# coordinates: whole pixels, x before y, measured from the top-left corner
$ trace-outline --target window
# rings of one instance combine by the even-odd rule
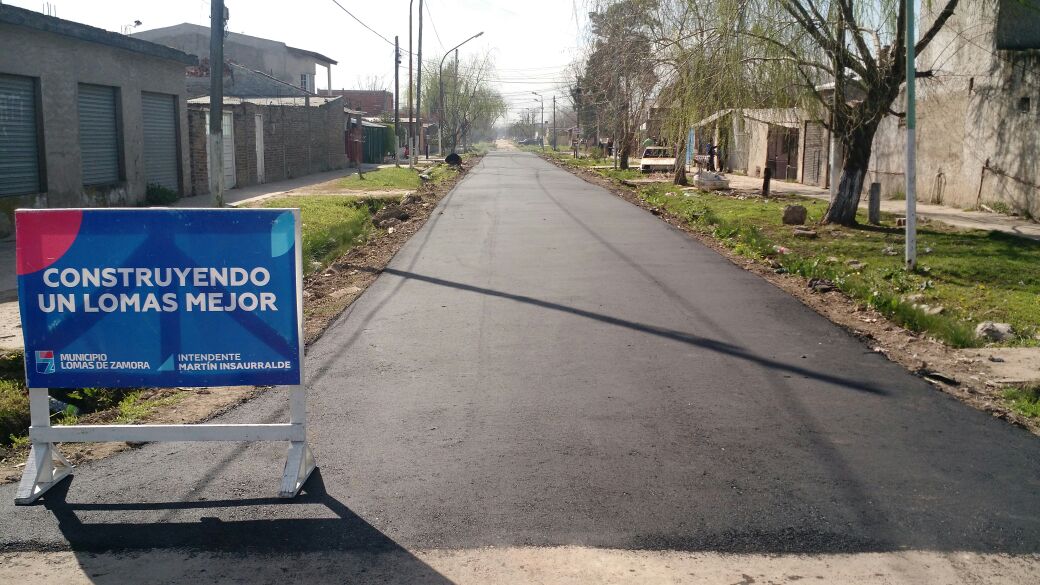
[[[118,108],[119,101],[116,87],[80,84],[78,99],[79,127],[79,140],[83,186],[107,185],[117,183],[122,179],[121,157],[122,145],[120,138]]]
[[[40,145],[39,139],[42,134],[39,130],[36,83],[35,78],[0,74],[0,196],[11,196],[38,193],[44,190],[42,181]]]
[[[1022,97],[1018,100],[1017,109],[1019,113],[1028,114],[1031,110],[1031,101],[1030,97],[1026,96],[1027,97]]]

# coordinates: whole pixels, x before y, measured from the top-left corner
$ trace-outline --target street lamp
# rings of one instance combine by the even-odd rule
[[[541,143],[544,152],[545,147],[544,132],[545,134],[544,115],[544,100],[541,95],[537,92],[532,91],[531,94],[538,96],[538,100],[534,100],[540,102],[541,106],[540,123]]]
[[[440,62],[438,73],[440,106],[441,114],[438,126],[438,150],[440,155],[443,156],[443,150],[442,146],[443,136],[443,129],[445,114],[444,92],[443,83],[443,64],[445,59],[452,51],[456,51],[456,61],[457,59],[457,49],[468,42],[483,35],[483,30],[463,41],[451,49],[446,51]],[[453,140],[452,151],[454,152],[456,146]],[[457,91],[457,75],[456,77],[456,93]]]

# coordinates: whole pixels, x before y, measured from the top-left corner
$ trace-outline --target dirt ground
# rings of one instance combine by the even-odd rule
[[[1008,379],[999,366],[1007,362],[1007,356],[1022,353],[1035,356],[1035,347],[1022,352],[1013,352],[1006,348],[978,348],[970,350],[953,349],[931,338],[905,329],[871,308],[863,306],[838,291],[818,293],[807,287],[806,280],[798,275],[778,274],[767,264],[740,256],[711,237],[697,232],[676,216],[663,209],[655,207],[640,199],[634,190],[588,170],[569,167],[545,156],[547,161],[611,192],[631,203],[647,210],[666,222],[682,230],[739,266],[758,275],[792,295],[817,312],[865,341],[873,350],[902,365],[937,388],[978,409],[1040,435],[1040,421],[1022,416],[1006,407],[1000,395]]]
[[[378,228],[365,244],[354,249],[321,273],[308,276],[304,282],[304,338],[308,346],[318,339],[336,317],[354,301],[373,282],[396,253],[424,224],[437,204],[480,159],[464,160],[462,171],[452,179],[435,185],[424,184],[396,206],[408,214],[408,219],[390,228]],[[147,400],[159,400],[178,393],[178,400],[171,405],[160,407],[140,421],[152,424],[183,424],[204,422],[222,414],[258,395],[265,390],[252,387],[231,387],[206,389],[177,389],[150,391]],[[63,444],[60,451],[75,465],[87,461],[99,459],[136,446],[122,442],[107,443]],[[28,452],[27,448],[0,449],[0,484],[18,481]],[[80,417],[80,424],[109,424],[115,416],[114,410]],[[376,192],[375,196],[384,196],[387,192]]]

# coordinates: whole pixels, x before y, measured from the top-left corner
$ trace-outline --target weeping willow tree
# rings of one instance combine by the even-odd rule
[[[444,60],[444,70],[439,70],[440,58],[434,59],[429,67],[430,74],[424,75],[423,103],[428,105],[438,120],[444,148],[453,153],[460,144],[464,147],[474,140],[486,140],[494,137],[494,124],[507,113],[507,105],[500,93],[491,86],[491,81],[495,76],[494,64],[489,54],[470,56],[463,65],[449,57]],[[443,103],[441,98],[442,80],[443,84]]]

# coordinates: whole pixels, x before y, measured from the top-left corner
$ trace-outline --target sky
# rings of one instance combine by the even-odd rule
[[[539,106],[534,90],[545,96],[547,110],[555,93],[559,100],[568,101],[564,83],[568,66],[578,53],[587,17],[587,0],[424,0],[423,55],[425,62],[482,30],[484,35],[466,44],[459,52],[464,63],[468,55],[490,51],[497,69],[495,84],[511,107],[508,119],[515,118],[519,109]],[[230,15],[228,26],[231,31],[284,42],[290,46],[315,51],[339,62],[332,69],[332,88],[356,89],[363,80],[381,77],[392,92],[393,88],[393,38],[398,34],[404,52],[408,47],[409,0],[338,0],[341,5],[390,42],[365,29],[331,0],[225,0]],[[208,26],[210,0],[2,0],[6,4],[43,12],[47,4],[55,16],[117,32],[136,20],[142,21],[139,31],[187,22]],[[319,67],[316,73],[317,87],[323,90],[327,85],[325,69]],[[413,0],[415,12],[413,49],[417,51],[418,0]],[[407,81],[407,59],[403,59],[400,77],[403,88]]]

